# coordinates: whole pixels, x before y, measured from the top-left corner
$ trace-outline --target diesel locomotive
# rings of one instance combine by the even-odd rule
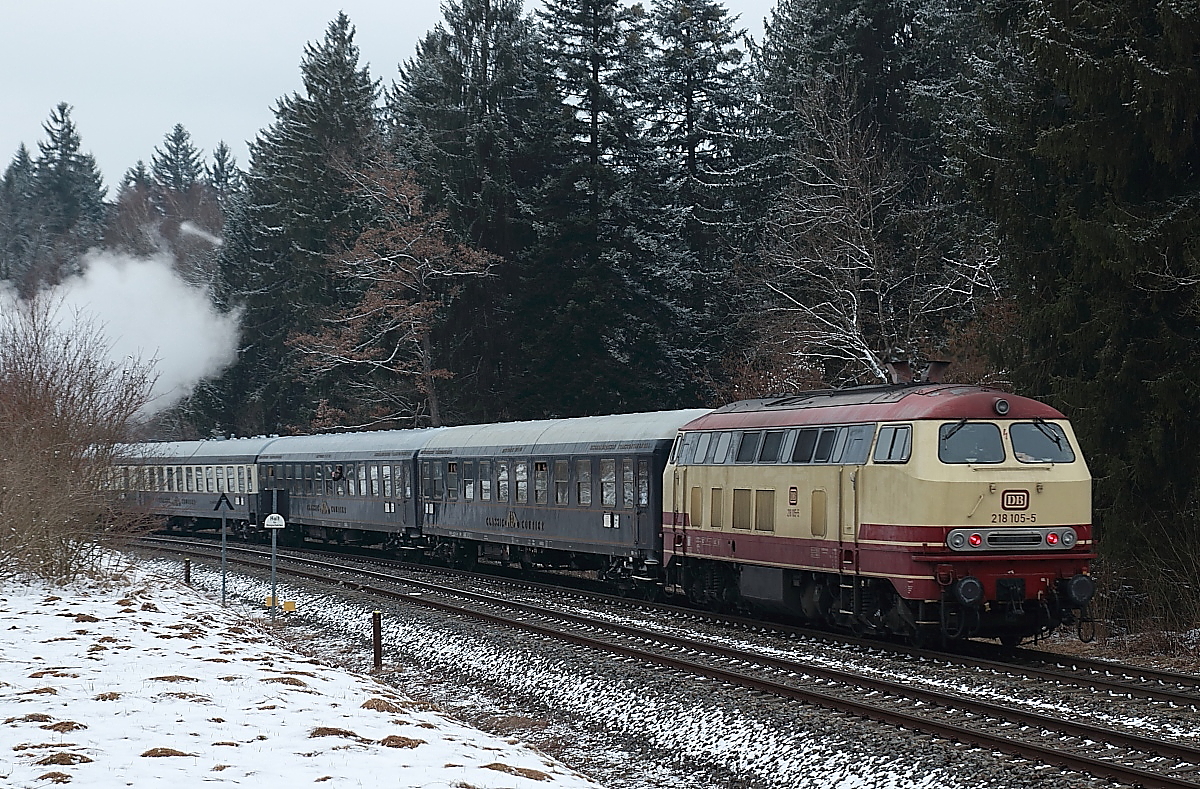
[[[134,445],[113,473],[118,494],[178,526],[213,527],[221,516],[239,532],[254,533],[269,512],[286,517],[285,540],[367,544],[465,567],[480,561],[530,568],[582,570],[629,594],[687,596],[694,604],[718,608],[772,610],[862,633],[903,636],[914,642],[989,637],[1011,644],[1087,618],[1092,582],[1091,478],[1068,419],[1044,403],[985,387],[927,383],[904,383],[747,400],[718,408],[426,429]]]

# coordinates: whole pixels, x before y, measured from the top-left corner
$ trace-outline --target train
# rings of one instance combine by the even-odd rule
[[[1088,620],[1095,584],[1088,571],[1095,556],[1091,520],[1091,477],[1068,418],[1043,402],[983,386],[910,381],[739,401],[724,407],[420,429],[138,444],[125,447],[110,486],[130,505],[166,518],[167,528],[225,528],[252,538],[272,512],[285,517],[284,541],[361,545],[463,568],[486,564],[583,574],[627,595],[685,598],[695,605],[721,610],[770,612],[872,636],[899,637],[920,644],[989,637],[1010,646]]]

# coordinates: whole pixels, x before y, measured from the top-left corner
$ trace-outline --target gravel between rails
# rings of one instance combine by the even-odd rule
[[[322,585],[284,579],[279,597],[297,601],[298,613],[283,620],[283,630],[315,655],[360,671],[370,669],[369,623],[372,610],[384,612],[385,677],[473,725],[527,741],[615,789],[830,787],[904,788],[945,787],[1108,787],[1111,782],[964,747],[922,735],[625,660],[542,638]],[[269,589],[266,575],[240,568],[229,576],[230,603],[257,617]],[[193,561],[193,585],[211,597],[220,592],[220,577],[214,565]],[[159,558],[160,572],[179,577],[179,561]]]

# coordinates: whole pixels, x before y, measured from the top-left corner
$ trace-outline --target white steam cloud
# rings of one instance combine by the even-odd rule
[[[220,246],[224,243],[221,238],[207,231],[190,221],[183,221],[179,227],[180,233],[197,237],[215,246]]]
[[[85,319],[92,319],[110,344],[111,359],[122,364],[131,357],[145,363],[155,360],[154,373],[159,376],[145,413],[149,415],[169,407],[187,395],[198,382],[221,372],[236,359],[240,314],[221,315],[213,306],[207,292],[185,283],[175,272],[168,254],[140,258],[113,252],[92,250],[83,257],[83,273],[62,283],[49,296],[62,300],[62,316],[68,320],[77,313]]]

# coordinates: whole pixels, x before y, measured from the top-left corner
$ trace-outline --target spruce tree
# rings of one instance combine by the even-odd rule
[[[225,205],[229,198],[238,192],[242,185],[243,174],[237,165],[236,158],[227,144],[223,140],[218,142],[213,152],[213,161],[211,166],[205,165],[205,179],[207,183],[216,193],[220,201]]]
[[[355,235],[363,219],[364,209],[349,196],[351,173],[371,157],[381,143],[375,104],[380,88],[360,64],[353,28],[345,14],[338,14],[319,43],[307,45],[301,65],[304,91],[281,99],[275,109],[275,121],[252,143],[250,164],[242,194],[234,203],[219,261],[223,284],[219,295],[228,308],[242,308],[243,347],[236,364],[197,403],[210,423],[244,432],[275,432],[307,423],[321,392],[311,391],[297,379],[293,353],[285,343],[292,334],[313,332],[314,313],[340,299],[327,274],[327,256]]]
[[[95,237],[104,216],[104,198],[106,190],[92,154],[81,153],[81,138],[70,115],[72,109],[66,102],[58,104],[43,127],[48,139],[39,143],[39,156],[36,162],[36,179],[39,195],[51,216],[51,231],[60,234],[75,233],[83,244]]]
[[[517,354],[521,317],[510,306],[518,284],[517,256],[534,238],[533,222],[522,208],[552,169],[543,144],[559,116],[557,104],[547,99],[547,67],[535,26],[516,0],[464,0],[443,5],[444,20],[419,43],[416,55],[402,66],[400,79],[388,95],[388,127],[393,148],[415,169],[431,207],[445,210],[450,227],[457,237],[499,256],[494,276],[485,281],[467,280],[449,307],[451,313],[435,336],[445,364],[461,372],[445,384],[447,411],[462,419],[485,421],[513,415],[511,358]]]
[[[21,144],[0,181],[0,281],[7,281],[27,286],[26,275],[34,268],[34,264],[46,240],[46,228],[47,218],[38,199],[35,163],[25,145]]]
[[[1004,355],[1022,389],[1058,405],[1073,419],[1096,482],[1096,519],[1109,557],[1148,559],[1172,545],[1192,545],[1200,535],[1200,457],[1194,450],[1200,442],[1200,386],[1195,375],[1200,337],[1196,321],[1200,274],[1200,84],[1200,20],[1192,4],[1179,0],[1150,4],[1129,0],[1101,0],[1086,6],[1040,0],[1015,13],[995,16],[998,28],[1020,47],[1029,74],[991,93],[989,104],[994,131],[973,163],[979,189],[1000,221],[1007,250],[1005,270],[1020,304],[1022,342],[1007,342]],[[1176,573],[1177,562],[1154,573]]]
[[[165,136],[162,148],[156,148],[151,161],[151,169],[154,179],[161,187],[179,192],[187,191],[199,180],[203,172],[202,157],[201,152],[192,144],[190,134],[182,124],[176,124],[171,131]]]

